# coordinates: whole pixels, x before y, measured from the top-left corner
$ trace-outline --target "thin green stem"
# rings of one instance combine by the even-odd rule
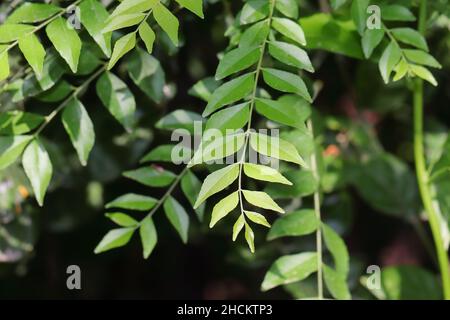
[[[317,261],[317,283],[318,299],[321,300],[324,298],[323,293],[323,284],[322,265],[323,261],[322,252],[322,232],[320,227],[318,227],[316,233],[316,239]],[[320,193],[319,186],[314,193],[314,210],[318,221],[321,222],[321,214]],[[320,179],[318,171],[317,158],[316,150],[310,155],[311,166],[311,170],[314,177],[317,182]],[[312,120],[308,118],[307,125],[308,129],[311,135],[314,137],[314,130]]]
[[[435,200],[432,195],[430,184],[430,178],[426,166],[424,151],[423,126],[423,108],[424,110],[423,95],[424,89],[423,80],[419,79],[415,79],[413,96],[414,110],[414,151],[417,179],[423,204],[427,214],[435,246],[441,275],[444,298],[446,300],[450,300],[450,273],[448,257],[443,241],[440,227],[442,218],[436,208]],[[419,17],[419,32],[424,35],[426,28],[426,14],[427,0],[421,0]]]

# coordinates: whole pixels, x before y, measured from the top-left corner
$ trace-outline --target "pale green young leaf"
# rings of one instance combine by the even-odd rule
[[[188,170],[181,180],[181,189],[191,205],[194,206],[195,204],[198,193],[201,187],[201,181],[197,178],[195,174]],[[199,221],[203,221],[204,214],[205,210],[205,205],[203,204],[195,209]]]
[[[261,154],[278,159],[298,164],[304,167],[308,167],[303,159],[302,159],[294,145],[288,142],[277,137],[271,137],[266,135],[260,134],[252,133],[250,137],[250,146],[256,151]]]
[[[153,46],[156,38],[156,36],[154,32],[147,22],[142,22],[144,23],[141,23],[138,30],[140,37],[143,41],[146,47],[148,53],[151,54],[153,50]]]
[[[150,10],[160,2],[160,0],[124,0],[118,5],[112,13],[109,19],[112,19],[117,16],[120,15],[136,13],[141,13]]]
[[[130,210],[143,211],[147,211],[153,208],[157,201],[157,200],[151,197],[132,193],[130,193],[121,196],[110,202],[105,205],[105,208],[109,209],[110,208],[116,208]]]
[[[275,3],[275,8],[284,15],[288,17],[293,19],[297,19],[299,10],[298,4],[297,0],[276,0]]]
[[[228,130],[234,130],[242,128],[248,121],[249,115],[249,107],[250,103],[246,102],[238,105],[221,110],[215,113],[210,117],[206,123],[205,131],[212,129],[216,129],[224,133]]]
[[[248,73],[225,83],[215,90],[210,99],[203,113],[204,117],[208,116],[215,111],[223,106],[236,102],[240,100],[250,94],[254,87],[255,75],[252,73]]]
[[[55,48],[61,56],[67,63],[71,69],[73,73],[77,72],[82,43],[76,31],[73,27],[69,25],[67,21],[60,17],[47,24],[46,31],[47,35],[50,40]]]
[[[203,0],[176,0],[179,4],[195,14],[201,18],[204,18],[203,7]]]
[[[415,75],[427,81],[433,85],[433,86],[437,86],[438,84],[435,78],[431,72],[426,68],[421,66],[415,65],[410,65],[411,72]]]
[[[8,23],[9,24],[5,24],[7,23],[0,25],[0,43],[8,43],[17,40],[21,37],[33,31],[35,27],[31,25]]]
[[[175,46],[178,46],[179,40],[178,42],[178,37],[179,21],[162,3],[158,3],[153,9],[153,15],[155,19],[158,24],[167,34]]]
[[[247,243],[249,247],[251,252],[253,253],[255,252],[254,237],[254,233],[252,229],[249,225],[249,224],[245,222],[245,238]]]
[[[302,210],[296,211],[285,215],[277,219],[273,225],[267,237],[268,240],[272,240],[283,237],[290,237],[307,235],[312,233],[316,231],[320,224],[313,209],[304,209]]]
[[[312,102],[312,99],[304,82],[299,76],[285,71],[268,68],[263,68],[263,77],[265,82],[271,87],[277,90],[288,93],[293,93],[297,94],[305,99],[309,102]]]
[[[323,274],[325,283],[329,291],[334,298],[340,300],[351,300],[351,295],[346,281],[346,277],[324,264],[323,265]]]
[[[243,47],[237,48],[225,54],[221,60],[218,66],[215,76],[216,80],[220,80],[230,75],[248,68],[253,65],[259,60],[261,53],[261,47],[247,47]]]
[[[49,156],[43,145],[38,140],[33,140],[27,147],[23,153],[22,162],[25,172],[33,189],[35,197],[39,205],[42,206],[44,201],[45,194],[52,177],[53,169],[51,161]]]
[[[224,198],[215,205],[212,212],[211,220],[209,226],[211,228],[213,228],[216,223],[220,220],[226,216],[233,210],[238,206],[239,200],[238,191],[236,191]]]
[[[122,37],[115,43],[113,51],[107,68],[108,70],[112,69],[119,59],[134,48],[136,43],[136,35],[134,32],[126,35]]]
[[[269,43],[269,51],[270,55],[279,61],[290,66],[305,70],[309,72],[314,72],[314,68],[306,52],[302,49],[294,45],[287,43],[277,41],[273,41]]]
[[[220,192],[234,182],[237,178],[239,174],[239,164],[233,164],[218,170],[214,172],[207,176],[203,183],[194,206],[194,209],[199,207],[205,200],[214,194]]]
[[[103,252],[126,245],[130,240],[136,228],[120,228],[114,229],[109,231],[103,238],[97,246],[94,251],[95,255],[96,254]]]
[[[236,241],[237,237],[238,236],[240,232],[243,228],[245,224],[245,219],[244,215],[241,214],[233,226],[233,230],[232,239],[234,241]]]
[[[38,77],[40,77],[43,69],[44,60],[46,52],[44,48],[35,34],[31,33],[20,38],[19,37],[18,43],[19,47],[25,58],[34,71]]]
[[[401,51],[395,43],[391,42],[386,48],[381,57],[379,61],[379,69],[385,83],[389,83],[390,76],[394,68],[397,64],[401,58]]]
[[[97,81],[96,86],[96,92],[103,104],[119,123],[123,125],[126,130],[131,131],[132,128],[135,122],[135,113],[136,105],[134,97],[128,87],[120,78],[109,72],[105,72]]]
[[[62,114],[62,120],[64,127],[70,138],[82,165],[85,166],[95,141],[95,133],[93,124],[85,108],[80,101],[74,98],[69,101]]]
[[[246,201],[255,206],[261,208],[275,211],[280,213],[284,213],[285,212],[269,195],[264,192],[258,191],[242,190],[243,194]]]
[[[245,214],[248,219],[253,222],[264,226],[270,228],[271,226],[270,224],[264,216],[256,212],[248,211],[244,211]]]
[[[405,76],[406,76],[409,70],[410,70],[410,66],[403,58],[397,65],[394,69],[395,73],[394,78],[393,76],[393,81],[397,81],[401,79]]]
[[[104,33],[109,33],[116,30],[136,25],[141,22],[143,21],[144,17],[146,17],[146,14],[142,13],[133,13],[131,14],[119,15],[109,20],[105,27],[103,28],[101,32]]]
[[[417,64],[431,67],[441,69],[442,65],[432,56],[428,53],[424,51],[415,49],[405,49],[403,51],[406,57],[409,61],[414,63]]]
[[[265,40],[268,37],[270,29],[269,24],[269,20],[266,19],[255,24],[248,28],[243,32],[239,41],[239,47],[252,47],[261,45]]]
[[[423,35],[422,35],[417,31],[411,28],[393,28],[395,29],[391,29],[391,31],[394,37],[399,41],[409,45],[414,46],[425,51],[428,51],[428,46],[425,39]]]
[[[305,279],[313,273],[317,271],[317,253],[313,252],[305,252],[303,253],[284,256],[276,260],[272,265],[266,274],[261,287],[261,291],[267,291],[278,286],[300,281]]]
[[[366,27],[366,23],[368,15],[367,14],[367,9],[369,5],[370,1],[371,0],[356,0],[352,2],[351,12],[353,20],[360,35],[363,35],[364,31]]]
[[[349,270],[349,255],[345,243],[339,235],[330,227],[322,223],[322,228],[324,241],[327,248],[332,255],[334,259],[336,272],[343,275],[345,278],[348,274]]]
[[[119,226],[124,227],[133,227],[137,225],[139,223],[135,219],[126,214],[118,212],[119,213],[107,213],[106,216]]]
[[[43,21],[57,13],[58,13],[62,10],[55,5],[44,3],[30,3],[28,2],[23,4],[17,9],[6,19],[6,23],[10,24],[11,23],[33,23]]]
[[[244,6],[241,12],[240,19],[240,24],[248,24],[256,22],[265,18],[269,15],[269,1],[263,0],[248,0]]]
[[[163,205],[165,213],[167,217],[182,239],[183,243],[187,243],[188,239],[189,219],[188,215],[183,207],[172,197],[168,197],[165,201]]]
[[[22,153],[25,148],[29,142],[33,137],[25,135],[18,135],[14,136],[0,136],[0,170],[4,169],[13,163]]]
[[[366,29],[363,35],[362,40],[362,46],[364,54],[366,58],[370,58],[370,57],[375,49],[380,44],[384,37],[385,33],[386,32],[382,29]]]
[[[276,17],[272,19],[272,25],[275,30],[281,33],[281,34],[303,46],[306,45],[306,39],[302,27],[297,23],[289,19],[283,18],[278,18]]]
[[[289,185],[293,184],[288,180],[280,173],[277,170],[267,166],[250,163],[244,163],[244,171],[245,175],[251,178],[263,181],[278,183]]]
[[[176,176],[171,172],[162,168],[143,167],[138,169],[124,172],[123,176],[136,181],[144,185],[151,187],[166,187],[172,183]]]
[[[145,260],[149,257],[157,243],[157,232],[155,227],[151,216],[148,216],[141,221],[141,225],[139,229],[140,237],[143,248],[143,256]]]
[[[16,111],[8,111],[0,113],[0,135],[20,135],[29,132],[37,127],[44,121],[44,117],[40,115],[32,113],[19,111],[15,110]]]
[[[83,0],[79,5],[79,18],[81,22],[86,29],[90,36],[91,36],[107,57],[110,57],[111,53],[111,39],[112,33],[101,33],[105,22],[109,16],[108,12],[102,4],[97,0]]]
[[[9,59],[7,50],[5,50],[7,46],[0,45],[0,81],[4,80],[5,79],[9,76],[10,72]]]

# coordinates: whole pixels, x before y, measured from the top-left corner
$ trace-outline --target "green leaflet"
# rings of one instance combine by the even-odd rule
[[[293,103],[301,99],[295,96],[294,95],[294,99],[289,99],[289,103],[284,103],[286,99],[277,101],[271,100],[269,99],[257,98],[255,104],[257,112],[269,119],[276,122],[293,127],[298,128],[304,128],[307,117],[310,112],[308,108],[303,108],[308,103],[298,105]]]
[[[194,132],[194,122],[202,122],[203,118],[198,114],[194,112],[179,109],[165,116],[158,121],[155,126],[159,129],[172,130],[181,129],[185,129],[192,133]]]
[[[85,166],[95,141],[95,133],[93,124],[85,108],[78,99],[73,98],[69,101],[62,114],[62,120],[64,127],[70,138],[74,147],[76,150],[79,158],[82,165]]]
[[[60,17],[47,24],[46,31],[47,35],[57,51],[61,56],[67,63],[71,69],[73,73],[76,73],[78,68],[78,63],[82,44],[80,39],[76,31],[69,25],[67,21]]]
[[[121,196],[110,202],[105,205],[105,208],[109,209],[110,208],[116,208],[130,210],[147,211],[153,208],[157,202],[157,200],[151,197],[146,196],[137,194],[130,193]]]
[[[242,128],[248,121],[249,115],[249,107],[250,103],[246,102],[238,105],[221,110],[215,113],[210,117],[206,123],[205,131],[212,129],[216,129],[225,134],[227,130],[234,130]]]
[[[267,291],[283,284],[288,284],[306,279],[309,275],[317,271],[317,254],[314,252],[305,252],[303,253],[284,256],[276,260],[272,265],[267,273],[261,286],[261,291]]]
[[[385,33],[386,32],[382,29],[377,29],[369,30],[371,29],[366,29],[363,35],[362,40],[362,46],[364,54],[366,58],[370,58],[370,57],[375,49],[380,44],[384,37]]]
[[[139,13],[150,10],[158,4],[160,0],[123,0],[115,9],[111,15],[110,18],[111,19],[119,15],[137,13]]]
[[[19,135],[27,133],[36,128],[44,121],[44,117],[33,113],[24,112],[20,111],[9,111],[0,113],[0,135]]]
[[[240,232],[243,228],[245,224],[245,219],[244,215],[241,214],[233,226],[233,229],[232,240],[235,241]]]
[[[302,49],[294,45],[287,43],[276,41],[271,41],[269,44],[269,52],[271,56],[283,63],[300,69],[303,69],[309,72],[314,72],[314,69],[310,60],[306,52]]]
[[[49,156],[43,145],[37,140],[33,140],[27,147],[23,153],[22,162],[25,172],[30,182],[39,205],[43,207],[44,197],[52,176],[53,170],[52,164]]]
[[[8,43],[17,40],[21,37],[33,31],[34,30],[34,26],[22,24],[16,24],[13,23],[9,24],[4,24],[0,25],[0,43]]]
[[[227,187],[237,179],[239,172],[239,164],[233,164],[221,169],[216,171],[207,176],[201,187],[198,197],[194,206],[194,209],[198,208],[204,201],[212,195],[216,193],[221,191]]]
[[[117,41],[114,46],[113,52],[107,68],[109,70],[111,70],[120,58],[130,51],[135,47],[136,41],[136,34],[134,33],[130,33],[117,40]]]
[[[169,171],[159,167],[144,167],[131,171],[127,171],[123,173],[123,176],[136,181],[144,185],[152,187],[165,187],[171,184],[175,178],[175,174]]]
[[[98,95],[103,104],[119,123],[123,125],[126,130],[131,131],[135,121],[134,119],[136,106],[135,100],[133,95],[125,83],[119,78],[110,72],[106,72],[97,80],[96,87],[97,95]]]
[[[397,40],[402,42],[406,44],[414,46],[425,51],[428,51],[428,46],[424,37],[417,31],[413,29],[409,28],[393,28],[395,29],[391,29],[391,31],[393,35]]]
[[[213,228],[216,223],[227,215],[238,206],[239,200],[238,191],[237,191],[224,198],[215,205],[212,212],[211,220],[209,226],[211,228]]]
[[[201,18],[204,18],[203,9],[203,1],[201,0],[176,0],[180,5],[186,8]]]
[[[384,80],[386,84],[387,83],[389,82],[390,76],[394,68],[397,64],[401,58],[401,52],[399,48],[392,42],[387,46],[380,59],[379,64],[379,69]]]
[[[19,37],[18,43],[19,47],[25,58],[39,78],[43,70],[44,60],[46,52],[36,35],[31,33],[20,38]]]
[[[306,45],[306,41],[304,32],[301,26],[297,23],[289,19],[283,18],[279,18],[275,17],[272,21],[272,25],[274,29],[281,33],[281,34],[303,46]]]
[[[254,87],[255,75],[252,73],[248,73],[225,83],[215,90],[210,99],[203,113],[203,117],[209,116],[212,113],[223,106],[231,104],[240,100],[250,94]]]
[[[323,275],[325,283],[329,291],[333,297],[339,300],[350,300],[351,297],[348,286],[346,282],[346,277],[324,264],[323,265]]]
[[[157,243],[157,232],[152,219],[151,216],[148,216],[142,220],[139,230],[140,237],[143,248],[143,256],[145,260],[149,257]]]
[[[140,163],[143,163],[151,161],[164,162],[175,163],[174,159],[176,158],[181,159],[183,163],[191,159],[192,150],[188,148],[181,145],[160,145],[145,155],[140,161]]]
[[[312,102],[312,99],[304,82],[300,77],[294,74],[284,71],[268,68],[263,68],[263,76],[264,80],[268,85],[277,90],[283,92],[289,93],[293,93],[297,94],[305,99],[309,102]]]
[[[278,183],[289,185],[292,185],[292,183],[276,170],[270,167],[256,164],[248,163],[244,163],[244,171],[245,175],[251,178],[263,181]]]
[[[178,36],[179,22],[177,18],[162,4],[159,2],[153,9],[153,15],[155,19],[158,24],[167,34],[175,46],[178,46]]]
[[[280,207],[276,203],[269,195],[263,192],[259,191],[242,190],[243,194],[246,201],[253,205],[261,208],[275,211],[281,213],[285,213],[285,211]]]
[[[217,69],[215,76],[216,80],[220,80],[230,75],[243,70],[251,66],[257,62],[261,54],[261,47],[247,47],[243,47],[237,48],[225,54],[221,60]]]
[[[107,217],[113,221],[113,222],[122,227],[133,227],[137,225],[139,223],[135,219],[123,213],[107,213],[106,216]]]
[[[382,16],[380,17],[384,20],[389,21],[415,21],[416,19],[414,15],[407,7],[400,5],[393,4],[391,5],[382,5],[381,8]]]
[[[244,31],[239,41],[239,47],[252,47],[261,45],[266,39],[268,35],[270,30],[269,25],[269,20],[264,20],[253,25]]]
[[[344,280],[347,276],[349,271],[349,255],[346,246],[344,242],[341,238],[333,229],[326,225],[322,223],[322,228],[324,240],[327,247],[334,259],[335,263],[336,272],[344,277]]]
[[[293,19],[297,19],[299,10],[298,3],[296,0],[276,0],[275,4],[275,8],[284,15],[288,17]]]
[[[144,43],[149,54],[151,54],[153,50],[153,46],[156,38],[156,36],[154,32],[147,22],[142,22],[139,27],[138,31],[140,36]]]
[[[246,217],[251,221],[257,224],[259,224],[269,228],[271,227],[270,223],[268,222],[264,216],[258,213],[250,211],[244,211]]]
[[[295,211],[296,212],[289,213],[277,219],[273,225],[267,237],[268,240],[272,240],[283,237],[300,236],[307,235],[312,233],[316,231],[320,224],[315,214],[314,210],[306,209]]]
[[[195,204],[198,193],[201,187],[201,181],[197,178],[195,174],[188,170],[181,180],[181,189],[191,205],[194,206]],[[205,205],[203,204],[195,209],[199,221],[203,221],[203,218],[205,209]]]
[[[0,171],[6,168],[10,165],[20,156],[27,145],[32,138],[32,136],[22,135],[18,135],[14,136],[5,136],[7,137],[0,136]]]
[[[123,246],[127,244],[131,238],[136,228],[120,228],[118,229],[114,229],[109,231],[103,238],[97,246],[94,251],[95,255],[96,254],[107,251],[115,248]]]
[[[255,252],[254,237],[254,233],[252,229],[249,225],[250,224],[245,223],[245,238],[247,243],[249,247],[251,252],[253,253]]]
[[[33,23],[43,21],[57,13],[61,11],[61,9],[51,4],[41,3],[30,3],[28,2],[23,4],[17,9],[6,19],[6,23],[10,24],[11,23]]]
[[[241,13],[240,18],[240,24],[248,24],[256,22],[263,19],[269,15],[269,2],[265,0],[249,0],[244,6]]]
[[[358,0],[356,1],[352,1],[351,13],[354,22],[360,35],[362,35],[366,27],[367,13],[367,7],[369,6],[370,0]]]
[[[188,239],[189,218],[184,208],[172,197],[168,197],[165,201],[163,206],[167,217],[182,239],[183,243],[187,243]]]
[[[142,13],[133,13],[131,14],[119,15],[111,19],[109,19],[107,25],[103,28],[101,32],[104,33],[109,33],[116,30],[136,25],[143,21],[143,20],[146,16],[146,14]]]
[[[4,80],[5,79],[9,76],[10,70],[8,55],[8,51],[6,50],[5,50],[7,46],[0,45],[0,81]]]

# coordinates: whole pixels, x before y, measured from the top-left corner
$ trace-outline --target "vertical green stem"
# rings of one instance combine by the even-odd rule
[[[424,151],[423,130],[423,111],[424,107],[423,98],[423,80],[419,79],[415,79],[413,98],[414,106],[414,150],[416,170],[417,177],[420,193],[425,210],[426,210],[436,250],[442,281],[444,299],[450,300],[450,273],[448,257],[442,238],[440,226],[440,214],[435,208],[433,202],[433,198],[430,187],[429,176],[426,166]],[[426,25],[426,18],[427,14],[426,10],[427,0],[421,0],[419,18],[419,32],[425,35]]]
[[[316,234],[316,239],[317,261],[317,281],[318,299],[321,300],[323,299],[323,286],[322,263],[322,234],[321,227],[318,227]],[[321,221],[320,198],[319,187],[314,193],[314,210],[318,221]],[[316,181],[319,181],[319,176],[317,162],[317,155],[315,150],[312,154],[310,158],[311,162],[311,170]],[[314,138],[314,133],[313,124],[311,118],[307,122],[307,126],[310,133]]]

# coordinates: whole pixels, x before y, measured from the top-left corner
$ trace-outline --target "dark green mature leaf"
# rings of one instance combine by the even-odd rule
[[[367,13],[367,7],[369,6],[370,0],[358,0],[356,1],[352,1],[352,6],[351,11],[353,20],[355,24],[360,35],[363,35],[364,31],[366,27]]]
[[[109,111],[127,130],[131,130],[135,121],[134,117],[135,115],[136,104],[133,95],[125,83],[119,78],[110,72],[106,72],[97,80],[96,87],[97,94],[104,105]]]
[[[131,171],[127,171],[123,173],[124,176],[131,179],[136,181],[144,185],[152,187],[165,187],[172,183],[176,176],[171,172],[159,167],[155,168],[156,167],[144,167]]]
[[[201,187],[201,182],[192,171],[188,170],[181,180],[181,189],[191,205],[194,206],[195,204],[198,193]],[[204,220],[203,219],[205,209],[205,205],[203,204],[196,208],[195,211],[200,222]]]
[[[59,17],[46,26],[46,31],[47,35],[57,51],[61,56],[67,63],[71,69],[73,73],[77,72],[82,43],[77,33],[63,18]]]
[[[85,108],[81,103],[81,102],[74,98],[70,100],[70,101],[65,108],[62,115],[62,120],[64,127],[70,138],[74,147],[76,150],[79,158],[82,165],[85,166],[95,141],[95,134],[93,124]]]
[[[239,174],[239,164],[233,164],[221,169],[216,171],[207,176],[203,183],[194,206],[194,209],[198,208],[205,200],[214,194],[221,191],[227,187],[236,180]]]
[[[118,229],[113,229],[108,232],[97,246],[94,251],[95,255],[96,254],[107,251],[119,247],[121,247],[127,244],[131,238],[136,228],[120,228]]]
[[[219,201],[214,207],[212,212],[211,219],[209,226],[211,228],[213,228],[216,223],[227,215],[236,208],[239,202],[239,195],[238,191],[236,191]]]
[[[287,284],[303,280],[316,271],[317,271],[317,254],[314,252],[303,252],[305,253],[283,256],[274,262],[267,273],[261,286],[261,291],[267,291],[280,285]]]
[[[424,37],[417,31],[413,29],[409,28],[393,28],[395,29],[391,29],[391,31],[393,35],[397,40],[402,42],[406,44],[414,46],[425,51],[428,51],[428,46]]]
[[[384,268],[381,273],[382,287],[388,300],[439,300],[442,298],[441,289],[437,277],[424,269],[414,266],[401,266],[397,267],[392,267]]]
[[[181,145],[160,145],[145,155],[140,161],[140,163],[148,162],[150,161],[175,163],[175,159],[180,159],[182,163],[189,161],[191,159],[192,151],[190,148],[185,147]]]
[[[109,209],[110,208],[117,208],[130,210],[145,211],[152,209],[157,202],[157,200],[151,197],[146,196],[137,194],[130,193],[121,196],[112,201],[105,205],[105,208]]]
[[[393,4],[391,5],[385,5],[381,6],[381,10],[382,14],[381,17],[383,20],[392,21],[415,21],[416,19],[414,15],[407,7],[400,5]]]
[[[202,122],[203,118],[198,114],[194,112],[179,109],[165,116],[158,121],[155,126],[160,129],[171,130],[181,129],[185,129],[192,133],[194,132],[194,128],[195,122]]]
[[[312,99],[304,82],[299,76],[285,71],[268,68],[263,68],[263,76],[264,80],[268,85],[277,90],[288,93],[293,93],[297,94],[305,99],[309,102],[312,102]]]
[[[6,23],[33,23],[43,21],[57,13],[62,10],[56,6],[51,4],[37,3],[30,3],[28,2],[23,4],[17,9],[6,19]]]
[[[230,75],[248,68],[254,64],[259,60],[261,53],[261,47],[251,47],[245,46],[233,50],[224,55],[220,62],[215,75],[216,80],[220,80]]]
[[[239,47],[252,47],[260,45],[264,42],[268,35],[270,30],[269,23],[268,19],[257,23],[248,28],[243,32],[239,41]]]
[[[179,21],[162,3],[158,2],[158,3],[153,9],[153,15],[155,19],[158,24],[167,34],[175,46],[178,46],[178,37]]]
[[[79,5],[79,18],[81,22],[84,26],[89,34],[94,40],[102,50],[108,58],[111,54],[111,37],[112,33],[102,33],[105,21],[108,19],[109,15],[107,11],[103,5],[97,0],[83,0]]]
[[[164,71],[161,66],[159,61],[143,50],[137,48],[130,56],[127,60],[129,74],[134,83],[151,99],[156,103],[160,103],[164,97],[164,90],[163,90],[166,80]]]
[[[30,182],[34,192],[34,194],[39,205],[42,206],[44,201],[44,197],[52,176],[53,170],[52,164],[49,156],[43,145],[38,140],[33,140],[27,147],[23,153],[22,162],[25,172]]]
[[[61,80],[49,90],[46,91],[42,93],[36,97],[39,101],[46,102],[57,102],[62,100],[68,96],[73,90],[73,88],[68,82],[64,80]]]
[[[284,103],[281,101],[276,101],[268,99],[257,98],[255,104],[257,112],[269,119],[276,122],[293,127],[299,128],[303,128],[305,124],[306,117],[305,116],[305,110],[300,108],[293,104]]]
[[[256,22],[263,19],[269,15],[269,2],[265,0],[249,0],[244,6],[241,12],[240,19],[240,24],[248,24]]]
[[[306,52],[302,49],[294,45],[282,42],[277,41],[273,41],[269,43],[269,52],[271,56],[283,63],[300,69],[303,69],[309,72],[314,72],[314,69],[310,60]]]
[[[380,44],[384,37],[385,33],[386,32],[382,29],[366,29],[362,38],[362,46],[364,53],[365,57],[368,58],[371,56],[376,47]]]
[[[255,77],[254,73],[248,73],[225,83],[215,90],[210,99],[203,113],[204,117],[208,116],[215,111],[220,108],[224,106],[238,101],[250,94],[254,87]]]
[[[0,113],[0,135],[19,135],[27,133],[36,128],[44,121],[44,117],[37,114],[19,111],[9,111]]]
[[[148,216],[142,220],[141,225],[139,230],[141,241],[143,248],[143,256],[145,260],[149,257],[157,243],[157,232],[155,227],[151,216]]]
[[[272,240],[283,237],[296,236],[301,236],[310,234],[316,231],[320,224],[315,214],[314,210],[306,209],[301,210],[293,212],[285,215],[277,219],[273,225],[268,235],[267,239]]]
[[[182,239],[183,243],[187,243],[188,239],[189,218],[184,208],[172,197],[168,197],[165,201],[163,206],[167,217]]]

